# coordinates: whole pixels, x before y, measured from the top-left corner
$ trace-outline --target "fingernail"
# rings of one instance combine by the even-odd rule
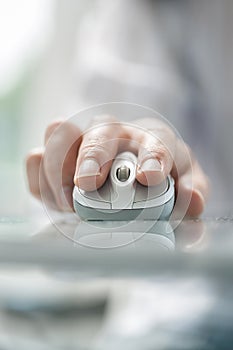
[[[66,186],[62,188],[61,193],[60,200],[61,198],[61,206],[63,211],[72,211],[72,201],[71,197],[72,189],[70,186]]]
[[[142,163],[141,167],[141,171],[144,172],[159,171],[159,173],[162,169],[161,163],[156,159],[151,159],[153,158],[149,159]]]
[[[78,170],[76,177],[81,178],[81,177],[96,176],[100,175],[100,167],[98,163],[93,159],[85,159],[81,164]]]

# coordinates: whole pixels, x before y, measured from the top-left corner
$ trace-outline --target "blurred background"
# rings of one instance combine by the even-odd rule
[[[29,146],[31,146],[29,139],[33,133],[36,138],[35,128],[30,130],[30,135],[25,135],[25,127],[28,121],[26,112],[33,82],[38,72],[41,61],[51,36],[53,25],[53,20],[52,13],[54,4],[52,1],[42,0],[8,1],[0,0],[0,41],[1,45],[0,66],[0,171],[1,193],[3,201],[0,206],[1,210],[1,216],[12,214],[13,215],[21,215],[25,212],[27,207],[26,194],[26,189],[24,177],[24,160]]]
[[[232,139],[233,124],[232,119],[233,58],[232,25],[233,4],[231,0],[204,0],[190,1],[178,0],[174,1],[164,0],[118,0],[114,1],[100,0],[23,0],[19,2],[15,0],[0,0],[0,40],[1,46],[0,67],[0,173],[1,193],[4,200],[0,205],[1,215],[28,215],[31,209],[38,206],[28,194],[25,182],[24,163],[25,156],[31,148],[42,146],[44,130],[49,122],[57,118],[67,118],[80,110],[93,104],[114,101],[122,101],[141,104],[155,109],[171,121],[194,151],[212,182],[212,195],[205,215],[232,215],[232,199],[233,193],[231,181],[233,176]]]
[[[1,244],[0,289],[0,348],[5,349],[22,349],[67,349],[67,343],[70,349],[119,349],[124,344],[123,349],[232,349],[232,270],[233,164],[233,115],[233,0],[0,0],[0,192],[2,200],[0,206],[0,237],[6,238],[14,234],[23,245]],[[42,207],[28,194],[24,165],[26,155],[30,149],[42,146],[46,126],[54,119],[67,118],[92,104],[120,101],[139,104],[155,109],[168,119],[192,148],[211,181],[212,192],[204,217],[211,220],[184,222],[183,232],[176,242],[177,251],[205,253],[199,255],[183,253],[181,260],[176,260],[176,255],[146,253],[142,261],[132,254],[140,266],[146,260],[152,272],[150,282],[145,279],[144,270],[136,271],[135,267],[116,259],[115,266],[105,260],[99,275],[108,277],[100,279],[95,264],[95,249],[89,262],[86,252],[75,254],[75,250],[64,250],[69,242],[51,225],[29,242],[33,245],[25,245],[22,238],[36,230],[36,225],[28,225],[27,221],[32,215],[45,216]],[[132,268],[133,273],[128,280],[113,280],[115,271],[118,276],[120,264],[122,271]],[[72,271],[63,271],[62,267],[73,257]],[[50,234],[53,239],[40,246],[40,239]],[[15,265],[5,265],[4,257],[9,261],[16,261]],[[224,259],[219,259],[219,251],[224,252]],[[58,265],[54,268],[54,259],[57,255]],[[38,259],[41,263],[29,265]],[[175,276],[183,270],[185,275]],[[49,259],[52,265],[44,266]],[[56,241],[60,250],[54,249]],[[221,220],[212,220],[222,216]]]

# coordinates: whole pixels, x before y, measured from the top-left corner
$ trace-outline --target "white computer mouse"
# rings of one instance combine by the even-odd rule
[[[111,220],[115,221],[139,220],[167,220],[171,214],[174,206],[175,196],[173,177],[169,176],[160,184],[156,186],[143,186],[136,180],[137,158],[132,152],[123,152],[117,156],[113,162],[109,175],[103,186],[97,190],[89,192],[83,190],[76,186],[74,187],[73,196],[73,202],[76,213],[84,220]]]

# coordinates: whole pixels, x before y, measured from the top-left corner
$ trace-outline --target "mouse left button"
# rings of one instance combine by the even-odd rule
[[[109,187],[107,183],[99,189],[95,191],[85,191],[75,186],[73,193],[73,196],[74,200],[83,206],[98,209],[111,209],[111,202]]]

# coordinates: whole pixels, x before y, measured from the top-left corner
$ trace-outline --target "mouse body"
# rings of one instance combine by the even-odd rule
[[[160,184],[155,186],[143,186],[136,180],[137,158],[132,152],[123,152],[117,156],[113,162],[109,175],[103,186],[95,191],[85,191],[75,186],[73,192],[73,202],[76,213],[84,220],[101,220],[126,221],[138,219],[139,220],[167,220],[170,216],[174,206],[175,197],[174,180],[170,175]]]

